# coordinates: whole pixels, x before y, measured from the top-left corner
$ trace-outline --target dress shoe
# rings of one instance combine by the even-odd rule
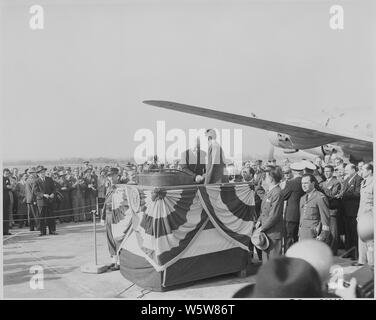
[[[118,264],[114,264],[114,266],[111,266],[110,269],[112,271],[116,271],[120,270],[120,265]]]
[[[47,235],[45,234],[40,234],[37,236],[41,237]]]
[[[350,265],[354,266],[363,266],[364,264],[357,262],[355,262]]]
[[[12,234],[8,232],[9,233],[3,233],[3,235],[12,235]]]
[[[58,235],[58,233],[56,232],[50,232],[49,235]]]

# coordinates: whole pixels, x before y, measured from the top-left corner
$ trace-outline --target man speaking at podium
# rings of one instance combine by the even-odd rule
[[[204,179],[205,166],[206,152],[200,149],[200,141],[199,137],[196,137],[196,145],[192,148],[188,149],[181,154],[181,160],[180,162],[181,166],[181,170],[193,176],[193,180],[197,183],[203,183]]]

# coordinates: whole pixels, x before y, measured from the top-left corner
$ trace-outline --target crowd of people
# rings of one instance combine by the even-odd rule
[[[92,219],[92,212],[97,209],[97,202],[100,209],[103,205],[109,181],[107,176],[110,166],[93,166],[87,160],[82,165],[73,168],[69,166],[65,167],[59,166],[47,169],[43,166],[31,167],[22,172],[17,168],[11,169],[3,168],[3,235],[10,235],[9,229],[27,227],[32,231],[39,230],[41,235],[45,235],[47,226],[50,234],[56,234],[56,221],[62,223],[87,221]],[[119,183],[135,183],[135,167],[129,164],[122,167],[116,164],[119,169]]]
[[[373,206],[373,167],[371,163],[346,164],[342,158],[337,157],[332,161],[316,159],[315,163],[305,160],[293,164],[286,158],[278,166],[276,160],[268,161],[244,161],[242,168],[236,172],[230,162],[225,168],[227,172],[219,182],[248,182],[255,189],[255,224],[258,233],[265,234],[271,244],[268,250],[255,249],[260,259],[266,260],[287,251],[289,247],[300,239],[317,238],[329,244],[335,256],[340,248],[349,252],[345,255],[361,264],[368,263],[373,264],[373,243],[362,243],[357,234],[357,218],[363,214],[372,214]],[[3,232],[6,236],[11,228],[28,226],[31,231],[40,230],[41,234],[46,234],[44,229],[47,225],[51,234],[56,234],[55,222],[78,222],[92,220],[92,211],[103,207],[106,195],[106,190],[110,184],[108,173],[111,167],[93,166],[86,160],[83,165],[72,168],[60,166],[48,169],[42,166],[32,167],[21,173],[17,168],[3,170],[3,200],[4,223]],[[124,183],[137,184],[137,173],[161,167],[155,159],[139,165],[129,163],[123,166],[115,164],[118,173],[117,182]],[[190,172],[190,167],[177,161],[165,164],[163,168],[172,168]],[[200,178],[195,182],[202,182],[205,170],[205,163],[199,167]],[[39,193],[46,188],[38,183],[47,183],[50,196]]]
[[[111,208],[111,190],[115,188],[117,183],[128,184],[137,184],[137,174],[155,170],[176,169],[192,176],[192,183],[203,184],[247,182],[254,192],[254,206],[250,215],[254,222],[250,251],[272,270],[276,268],[277,264],[288,266],[291,261],[277,260],[285,257],[290,249],[302,241],[317,240],[329,247],[332,255],[337,255],[340,248],[345,251],[343,257],[353,260],[353,265],[374,265],[374,238],[365,240],[358,235],[357,222],[361,217],[373,217],[373,163],[360,162],[356,165],[338,157],[317,158],[314,162],[303,160],[292,163],[287,159],[278,164],[276,160],[266,161],[259,160],[243,162],[240,169],[235,167],[233,163],[226,162],[222,148],[216,141],[216,132],[210,129],[206,132],[208,143],[207,162],[202,161],[206,154],[200,147],[198,139],[196,146],[183,152],[180,160],[169,163],[159,163],[157,157],[142,164],[131,164],[100,167],[91,165],[87,160],[81,167],[55,167],[49,170],[42,166],[32,167],[20,174],[17,168],[10,170],[6,168],[3,173],[3,234],[8,235],[10,228],[28,226],[31,231],[40,230],[40,236],[46,235],[47,227],[50,235],[56,234],[56,219],[61,223],[86,221],[92,219],[92,213],[107,206]],[[114,269],[119,269],[115,248],[109,238],[109,247]],[[108,227],[111,225],[111,209],[107,210]],[[309,274],[310,270],[303,263],[301,267]]]
[[[344,163],[343,159],[339,158],[327,163],[318,158],[315,163],[305,160],[294,163],[285,162],[279,166],[272,162],[262,168],[262,162],[246,163],[242,171],[242,177],[244,181],[251,182],[255,187],[256,219],[256,225],[258,233],[264,233],[270,242],[268,249],[263,251],[265,261],[272,257],[278,256],[287,251],[295,242],[305,239],[317,239],[326,243],[331,247],[333,254],[337,255],[339,249],[345,249],[344,257],[354,260],[358,260],[354,265],[373,264],[374,257],[373,250],[373,241],[365,243],[359,239],[357,232],[357,219],[363,215],[373,215],[373,164],[360,162],[357,166],[351,163]]]

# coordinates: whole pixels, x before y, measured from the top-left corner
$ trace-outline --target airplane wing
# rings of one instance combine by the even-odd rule
[[[162,108],[215,119],[229,122],[251,127],[285,134],[289,135],[293,143],[297,145],[304,145],[304,148],[311,148],[335,142],[340,142],[344,144],[348,144],[355,145],[359,147],[372,150],[373,146],[373,142],[371,138],[365,137],[358,137],[340,134],[329,131],[318,130],[313,128],[302,127],[294,125],[271,121],[258,118],[241,115],[205,108],[174,102],[157,100],[147,100],[142,103]]]

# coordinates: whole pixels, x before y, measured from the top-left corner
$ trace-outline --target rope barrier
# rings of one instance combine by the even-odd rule
[[[59,218],[72,217],[80,215],[80,213],[76,213],[76,214],[65,215],[61,215],[44,217],[30,217],[30,220],[37,220],[49,218]],[[75,207],[70,209],[58,210],[52,212],[56,213],[61,212],[65,212],[75,210],[86,208],[91,208],[94,206],[92,205],[88,205],[90,206]],[[4,220],[1,221],[5,222],[21,222],[29,219],[27,217],[23,219]],[[93,208],[90,212],[83,213],[83,214],[87,214],[91,213],[91,211],[97,211],[94,209]],[[19,214],[19,213],[15,215],[18,216]]]
[[[136,285],[133,283],[131,285],[121,291],[115,295],[115,297],[119,297],[121,295],[125,292],[127,291],[134,286]]]

